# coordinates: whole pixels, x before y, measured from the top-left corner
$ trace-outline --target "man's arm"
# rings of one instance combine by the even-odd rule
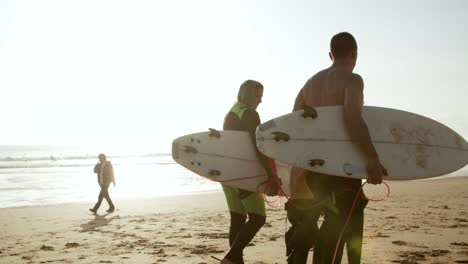
[[[301,89],[298,94],[295,100],[294,106],[293,108],[293,112],[296,111],[303,109],[304,109],[305,105],[306,105],[305,102],[303,94],[303,89]]]
[[[97,180],[100,187],[101,185],[101,184],[99,180],[99,173],[101,164],[99,163],[97,163],[94,168],[94,173],[98,174],[97,175]]]
[[[100,167],[100,163],[97,163],[94,168],[94,173],[99,173]]]
[[[378,184],[382,182],[382,177],[386,172],[385,168],[381,165],[378,154],[371,140],[367,125],[362,117],[363,94],[364,84],[362,79],[359,75],[354,74],[351,82],[351,86],[346,89],[344,104],[344,117],[345,125],[352,141],[356,142],[362,152],[366,157],[368,161],[367,170],[368,168],[368,182],[374,184]]]

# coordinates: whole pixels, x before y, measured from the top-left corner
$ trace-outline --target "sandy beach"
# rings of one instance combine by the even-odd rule
[[[103,214],[107,208],[103,206],[99,215],[88,214],[89,204],[68,204],[49,206],[0,209],[0,235],[3,240],[0,246],[0,263],[205,263],[218,263],[212,256],[221,258],[228,247],[227,233],[229,217],[222,192],[132,201],[116,201],[118,210],[111,214]],[[390,198],[383,202],[370,202],[366,209],[365,227],[362,263],[468,263],[468,190],[468,177],[445,178],[447,179],[398,182],[390,182],[391,190]],[[286,229],[285,212],[281,207],[268,209],[267,222],[244,253],[246,263],[286,263],[284,241],[284,233]],[[343,263],[348,263],[344,257]]]

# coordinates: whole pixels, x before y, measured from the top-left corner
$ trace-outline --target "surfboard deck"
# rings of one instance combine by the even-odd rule
[[[268,178],[264,169],[258,160],[254,145],[251,138],[247,132],[241,131],[220,131],[213,130],[202,132],[186,135],[175,139],[172,144],[172,158],[179,164],[191,171],[207,179],[246,190],[253,191],[264,192],[266,186],[262,185]],[[283,163],[275,164],[281,182],[289,183],[289,176],[290,166]],[[290,195],[289,185],[284,186],[286,195]]]
[[[434,177],[447,174],[463,167],[468,163],[468,144],[461,136],[443,124],[423,116],[408,112],[387,108],[364,106],[362,114],[367,124],[372,140],[382,162],[389,174],[386,180],[408,180]],[[282,161],[288,164],[320,173],[344,177],[367,179],[366,159],[349,137],[343,121],[343,106],[330,106],[328,107],[318,107],[307,110],[301,110],[275,118],[259,126],[256,131],[257,145],[260,151],[273,159]]]

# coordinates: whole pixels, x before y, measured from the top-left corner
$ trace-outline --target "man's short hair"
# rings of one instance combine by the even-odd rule
[[[351,52],[356,49],[357,49],[357,43],[355,39],[350,33],[346,32],[342,32],[333,36],[330,43],[330,49],[332,53],[334,58],[341,58],[345,57]]]

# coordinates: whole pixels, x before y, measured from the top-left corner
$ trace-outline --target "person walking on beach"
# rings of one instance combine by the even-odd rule
[[[222,184],[222,186],[230,213],[230,220],[229,241],[230,249],[220,264],[243,264],[243,250],[249,243],[264,224],[266,220],[266,214],[264,200],[262,194],[241,189]],[[251,80],[246,80],[241,85],[238,92],[237,101],[225,117],[223,128],[225,130],[232,130],[245,131],[249,132],[254,146],[256,145],[255,129],[261,123],[256,108],[261,102],[263,94],[263,85],[257,81]],[[256,148],[259,159],[263,166],[270,180],[274,179],[267,157],[260,153],[260,151]]]
[[[357,44],[355,38],[349,33],[343,32],[335,35],[331,39],[329,56],[333,63],[330,67],[319,72],[309,79],[299,93],[295,101],[294,110],[305,109],[309,107],[332,106],[340,105],[344,107],[344,120],[349,136],[367,158],[368,183],[375,184],[381,184],[383,176],[388,174],[382,164],[371,140],[367,126],[361,114],[363,103],[363,93],[364,83],[361,76],[353,72],[357,59]],[[337,210],[331,210],[329,206],[324,206],[324,221],[321,226],[314,250],[313,259],[313,264],[320,264],[341,263],[344,246],[346,244],[348,256],[348,263],[353,264],[360,263],[363,235],[364,209],[368,201],[361,195],[355,204],[352,213],[351,211],[356,195],[360,194],[361,180],[317,174],[313,173],[314,183],[323,195],[322,198],[331,196]],[[345,230],[343,230],[347,219],[351,213],[351,216]],[[304,176],[299,174],[299,178]]]
[[[112,182],[115,188],[115,181],[113,169],[111,162],[107,160],[105,154],[99,154],[98,159],[99,157],[99,162],[94,166],[94,171],[97,175],[98,183],[101,189],[98,198],[97,202],[93,208],[88,210],[96,214],[104,198],[105,198],[108,204],[109,204],[109,208],[107,212],[111,213],[115,211],[115,207],[110,197],[108,190],[111,182]]]

